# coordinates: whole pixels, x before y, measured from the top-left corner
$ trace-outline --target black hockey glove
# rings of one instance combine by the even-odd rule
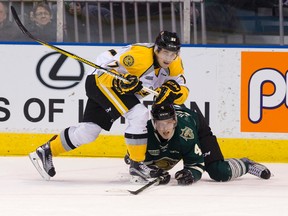
[[[182,93],[180,93],[181,88],[179,84],[174,80],[169,80],[164,83],[163,83],[161,87],[155,90],[160,94],[155,98],[155,103],[158,104],[173,104],[174,100],[175,100],[182,96]]]
[[[171,175],[168,173],[170,172],[164,171],[162,175],[158,178],[162,179],[159,181],[159,185],[165,185],[169,183],[171,178]]]
[[[195,180],[193,175],[191,171],[187,169],[182,169],[184,170],[177,171],[175,174],[175,179],[177,180],[179,185],[188,185],[192,184]]]
[[[171,175],[166,171],[165,171],[157,166],[155,165],[148,165],[148,167],[154,170],[157,170],[157,176],[160,180],[158,184],[159,185],[163,185],[168,184],[171,178]]]
[[[123,74],[122,77],[127,80],[127,82],[116,78],[114,79],[113,80],[113,86],[116,90],[118,93],[123,94],[134,94],[134,93],[139,91],[143,88],[142,83],[137,76],[129,74]]]

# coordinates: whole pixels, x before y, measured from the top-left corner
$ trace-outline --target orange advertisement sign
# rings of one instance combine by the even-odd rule
[[[241,117],[240,115],[241,132],[288,132],[288,110],[287,87],[288,53],[284,52],[242,52],[241,57]]]

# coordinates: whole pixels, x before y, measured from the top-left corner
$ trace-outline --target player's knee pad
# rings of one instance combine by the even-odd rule
[[[211,163],[207,166],[206,165],[206,170],[210,177],[212,179],[218,182],[223,182],[228,181],[231,179],[232,173],[228,162],[221,160],[217,161],[215,161]]]
[[[74,148],[81,146],[82,144],[86,144],[91,142],[95,140],[98,136],[102,129],[101,127],[94,123],[90,122],[83,122],[85,123],[81,123],[77,126],[73,126],[66,129],[62,132],[61,136],[62,138],[60,139],[65,139],[64,145],[66,142],[67,147],[69,148],[69,147],[73,149],[73,146],[76,147]],[[71,144],[73,145],[72,147]]]
[[[149,110],[142,104],[138,104],[136,105],[124,115],[126,119],[128,122],[128,126],[125,131],[125,133],[132,134],[143,134],[147,133],[147,129],[146,126],[147,122],[149,119]]]

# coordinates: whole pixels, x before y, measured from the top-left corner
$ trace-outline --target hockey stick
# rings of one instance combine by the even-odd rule
[[[136,195],[142,192],[146,189],[153,185],[161,180],[160,178],[158,178],[154,179],[153,181],[151,181],[142,187],[135,191],[128,190],[128,192],[129,192],[134,195]]]
[[[27,36],[33,40],[56,51],[68,57],[72,58],[88,65],[95,68],[100,70],[120,80],[126,82],[130,82],[119,75],[96,64],[89,61],[88,60],[69,52],[50,44],[35,37],[27,30],[20,20],[18,15],[14,7],[12,5],[11,8],[12,15],[16,23],[22,32]],[[159,93],[155,91],[144,86],[143,89],[144,91],[148,92],[157,96],[158,94]]]

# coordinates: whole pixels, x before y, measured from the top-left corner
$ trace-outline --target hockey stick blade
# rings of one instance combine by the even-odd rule
[[[128,190],[128,192],[129,192],[134,195],[136,195],[142,192],[146,189],[158,182],[160,181],[160,178],[158,178],[154,179],[153,181],[151,181],[142,187],[135,191]]]
[[[31,39],[35,41],[60,53],[68,57],[72,58],[90,66],[103,71],[104,72],[112,76],[125,82],[130,82],[119,75],[98,65],[83,58],[67,51],[50,44],[33,36],[25,27],[22,23],[14,7],[12,5],[11,8],[12,15],[16,23],[22,32]],[[159,93],[155,91],[144,86],[143,89],[144,91],[148,92],[157,96],[158,94]]]

